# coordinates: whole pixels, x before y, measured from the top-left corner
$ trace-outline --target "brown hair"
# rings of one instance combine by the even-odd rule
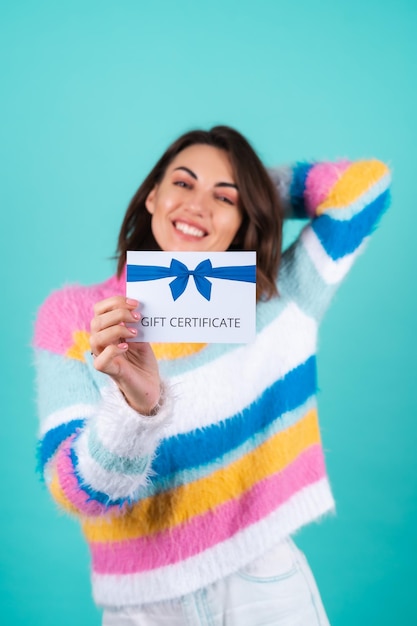
[[[151,229],[151,216],[146,209],[145,202],[149,193],[163,178],[167,168],[175,157],[183,150],[192,145],[199,144],[207,145],[226,151],[229,157],[237,186],[239,190],[239,205],[243,218],[240,228],[230,250],[245,250],[257,252],[257,296],[268,299],[277,293],[276,281],[281,257],[283,213],[278,193],[265,168],[253,149],[245,138],[235,130],[226,126],[217,126],[208,131],[194,130],[186,133],[171,144],[143,182],[131,200],[124,218],[119,235],[117,248],[118,266],[118,276],[122,274],[127,250],[159,250]]]

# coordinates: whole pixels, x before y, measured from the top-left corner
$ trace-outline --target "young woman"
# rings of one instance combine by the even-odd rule
[[[232,128],[217,127],[207,131],[190,131],[171,145],[137,191],[128,208],[118,240],[118,273],[106,282],[90,287],[68,287],[51,295],[40,310],[35,333],[41,425],[40,458],[52,495],[62,506],[79,517],[91,549],[93,596],[104,609],[104,625],[191,624],[252,626],[264,624],[328,625],[318,591],[304,558],[290,538],[300,527],[332,510],[334,504],[327,477],[320,438],[316,402],[316,342],[319,323],[333,295],[387,205],[390,176],[387,167],[379,161],[304,163],[267,172],[246,140]],[[127,324],[140,319],[140,303],[125,297],[125,252],[130,249],[181,251],[257,250],[257,338],[249,345],[127,343],[136,332]],[[281,233],[283,217],[311,218],[294,244],[281,255]]]

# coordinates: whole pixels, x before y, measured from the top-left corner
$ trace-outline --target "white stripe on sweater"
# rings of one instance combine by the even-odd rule
[[[50,430],[71,421],[90,417],[96,410],[96,405],[79,403],[54,412],[47,416],[47,417],[40,426],[39,435],[41,437]]]
[[[261,396],[265,389],[284,376],[311,356],[315,354],[317,326],[316,322],[301,311],[292,301],[285,308],[282,313],[258,334],[254,342],[231,351],[200,367],[179,376],[170,378],[171,389],[174,397],[173,418],[166,431],[166,436],[184,433],[216,423],[238,413]],[[193,398],[191,411],[189,398]]]
[[[313,229],[310,227],[304,229],[301,235],[301,241],[308,255],[317,271],[326,284],[333,285],[338,283],[347,275],[357,256],[362,253],[369,238],[364,239],[354,252],[338,259],[334,260],[327,254]]]

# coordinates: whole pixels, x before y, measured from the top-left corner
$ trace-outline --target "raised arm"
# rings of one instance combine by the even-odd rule
[[[373,159],[354,162],[343,160],[332,163],[300,163],[291,168],[284,167],[269,171],[277,185],[288,217],[302,218],[311,220],[294,243],[283,255],[279,279],[280,291],[295,299],[299,306],[317,319],[321,318],[338,286],[347,273],[374,229],[389,202],[389,187],[391,179],[388,167],[382,162]]]
[[[58,503],[71,512],[86,515],[120,514],[126,505],[139,499],[142,487],[146,484],[152,461],[170,412],[168,399],[164,398],[163,406],[152,416],[142,415],[129,406],[116,384],[109,376],[96,371],[90,353],[88,323],[91,307],[86,301],[81,288],[66,288],[52,295],[41,308],[36,324],[34,341],[37,376],[38,406],[40,419],[39,464],[51,493]]]

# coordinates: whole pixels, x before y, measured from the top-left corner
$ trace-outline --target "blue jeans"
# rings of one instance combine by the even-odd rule
[[[103,626],[296,626],[330,626],[328,621],[314,578],[303,554],[290,539],[281,543],[265,555],[236,573],[193,593],[173,600],[114,611],[105,609],[103,617]]]

